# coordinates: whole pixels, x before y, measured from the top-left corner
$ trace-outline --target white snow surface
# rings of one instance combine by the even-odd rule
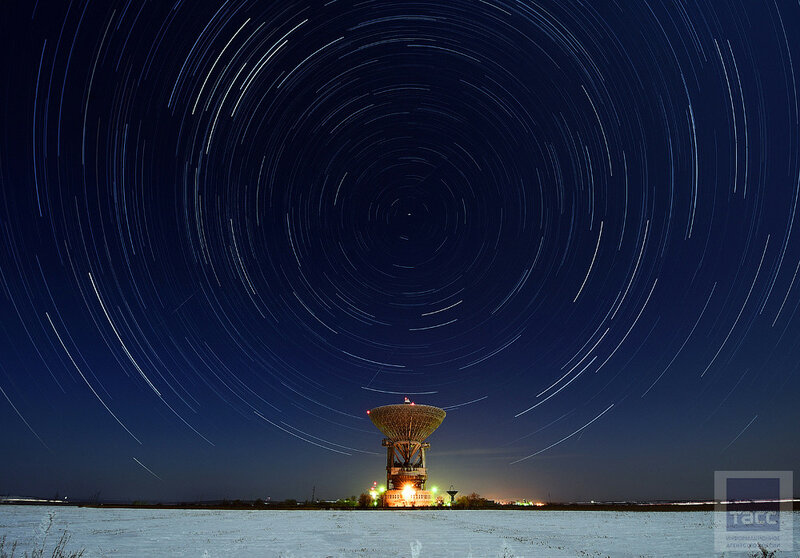
[[[66,550],[85,549],[84,557],[215,557],[228,556],[301,558],[322,557],[499,557],[706,557],[723,555],[714,552],[713,512],[644,512],[507,510],[479,511],[438,510],[426,511],[274,511],[99,509],[92,508],[0,505],[0,538],[5,534],[7,551],[10,541],[18,541],[17,556],[38,546],[51,514],[54,520],[45,547],[51,551],[64,529],[72,536]],[[800,540],[795,529],[793,552],[778,552],[776,558],[800,555]],[[800,513],[794,512],[794,525],[800,525]],[[725,553],[725,557],[748,556],[744,553]]]

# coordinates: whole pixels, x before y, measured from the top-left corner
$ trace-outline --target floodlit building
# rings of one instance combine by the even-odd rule
[[[426,454],[430,446],[425,440],[440,426],[446,415],[445,410],[432,406],[415,404],[406,398],[406,403],[377,407],[367,412],[374,424],[386,437],[381,444],[387,448],[387,489],[383,496],[385,505],[391,507],[412,507],[431,506],[436,504],[435,494],[425,487],[428,476]]]

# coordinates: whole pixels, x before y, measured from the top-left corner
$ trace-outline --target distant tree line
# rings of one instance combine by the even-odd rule
[[[457,509],[481,509],[500,508],[504,506],[493,501],[482,497],[473,491],[471,494],[457,498],[455,502],[453,503],[452,508]]]

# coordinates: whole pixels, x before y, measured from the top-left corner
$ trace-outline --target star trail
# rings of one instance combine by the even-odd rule
[[[0,466],[2,492],[127,495],[297,497],[314,485],[323,497],[347,496],[382,472],[380,439],[364,410],[408,397],[449,410],[432,454],[440,480],[491,495],[654,498],[672,495],[646,484],[667,479],[684,487],[675,498],[710,495],[715,468],[791,469],[800,459],[797,439],[800,348],[800,247],[796,222],[800,180],[800,104],[795,63],[800,57],[800,5],[791,2],[462,0],[329,2],[71,0],[64,2],[15,2],[3,8],[2,136],[0,152],[0,419],[8,456]],[[323,476],[313,462],[334,464]]]

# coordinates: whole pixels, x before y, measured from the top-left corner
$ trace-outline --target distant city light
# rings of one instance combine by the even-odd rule
[[[546,504],[543,502],[533,502],[526,500],[518,500],[516,501],[512,501],[511,503],[516,506],[543,506]]]

